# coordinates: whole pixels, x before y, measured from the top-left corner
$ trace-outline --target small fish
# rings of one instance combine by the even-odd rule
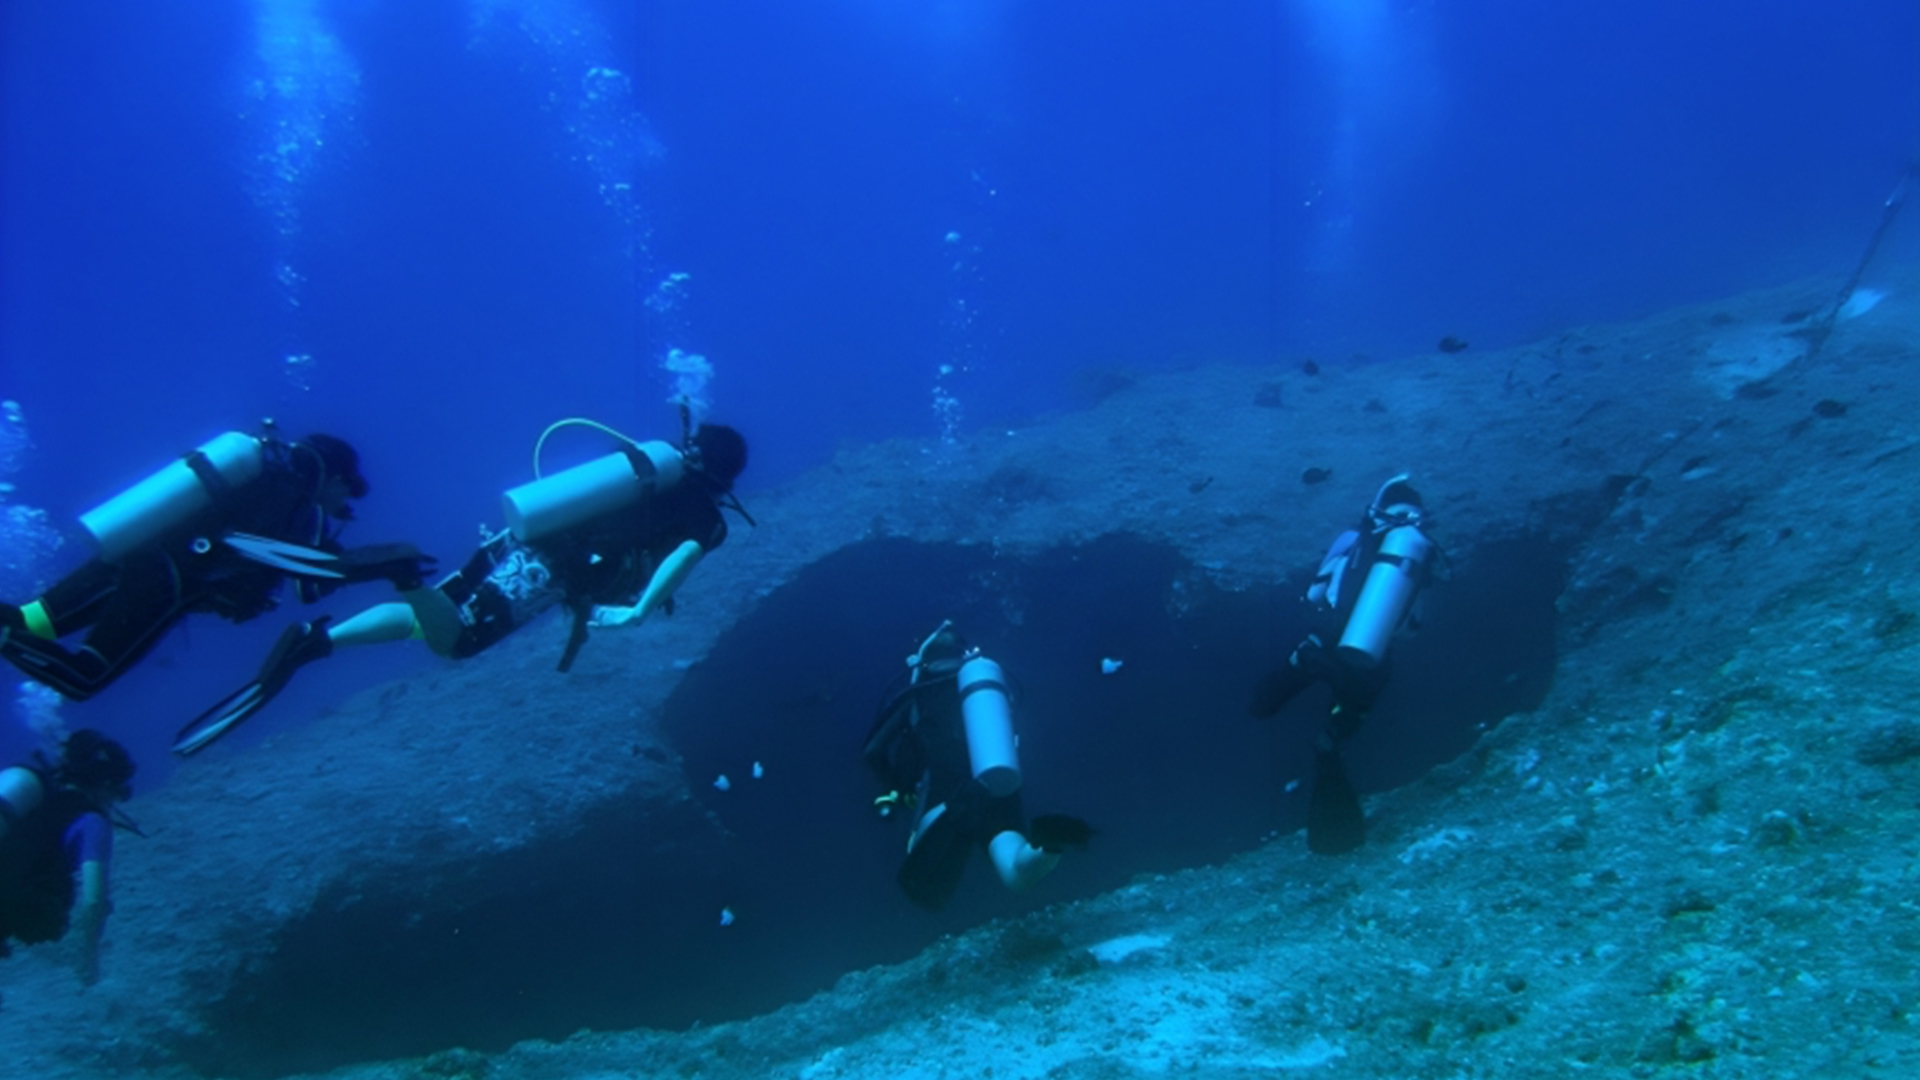
[[[1123,666],[1124,662],[1120,660],[1109,658],[1103,658],[1101,662],[1101,670],[1103,675],[1111,675],[1119,671]]]
[[[1285,786],[1285,792],[1290,793],[1295,792],[1299,788],[1301,783],[1299,779],[1292,779]]]
[[[731,782],[726,774],[720,774],[713,782],[713,787],[718,790],[724,792],[730,790]]]
[[[1317,485],[1331,479],[1333,472],[1329,469],[1318,467],[1311,467],[1304,470],[1301,476],[1302,483],[1309,486]]]
[[[1455,336],[1449,335],[1441,339],[1438,343],[1438,347],[1441,352],[1448,354],[1457,354],[1469,348],[1469,343]]]
[[[754,779],[759,779],[764,777],[764,769],[761,762],[755,761],[752,765],[752,770],[751,774]]]
[[[730,907],[723,907],[719,917],[719,925],[723,927],[730,926],[735,922],[735,916]]]

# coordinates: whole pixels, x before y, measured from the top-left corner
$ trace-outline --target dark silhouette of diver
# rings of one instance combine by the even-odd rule
[[[1011,890],[1024,891],[1052,872],[1066,849],[1085,846],[1093,832],[1084,821],[1063,815],[1043,815],[1028,823],[1024,817],[1016,741],[1011,721],[1009,693],[999,665],[969,646],[949,622],[943,622],[909,659],[904,685],[888,696],[868,734],[862,755],[887,793],[875,801],[883,816],[901,816],[912,822],[905,858],[896,879],[912,903],[929,910],[941,910],[955,893],[973,849],[985,851],[1002,882]]]
[[[287,443],[270,430],[261,437],[232,432],[217,437],[80,518],[99,548],[97,556],[27,605],[0,604],[0,653],[24,674],[74,700],[86,700],[119,678],[187,614],[203,611],[242,623],[275,608],[283,581],[294,579],[300,599],[310,602],[342,585],[385,578],[405,587],[416,583],[431,562],[410,545],[393,543],[347,550],[339,541],[341,526],[354,517],[350,502],[369,492],[357,454],[347,442],[324,433]],[[87,635],[76,648],[61,641],[83,630]]]
[[[1258,682],[1249,710],[1256,717],[1272,717],[1308,687],[1322,682],[1331,688],[1333,700],[1327,723],[1317,741],[1308,820],[1308,847],[1317,854],[1341,854],[1359,847],[1365,839],[1364,811],[1346,772],[1341,748],[1358,730],[1390,678],[1390,645],[1395,635],[1415,621],[1417,594],[1429,580],[1431,556],[1437,550],[1423,530],[1430,523],[1419,494],[1401,474],[1385,483],[1365,511],[1357,528],[1340,533],[1328,550],[1306,598],[1324,615],[1325,626],[1300,641],[1287,660]]]
[[[32,945],[57,940],[77,926],[83,935],[75,958],[82,983],[92,984],[98,977],[98,949],[110,909],[109,878],[114,825],[132,826],[116,816],[115,805],[130,798],[134,763],[123,746],[88,728],[67,737],[57,764],[36,753],[33,763],[0,770],[0,957],[9,954],[9,939]]]
[[[513,489],[502,497],[509,528],[487,538],[465,566],[433,587],[406,589],[403,600],[378,605],[333,625],[326,617],[287,628],[254,680],[181,729],[173,749],[182,755],[196,753],[263,708],[303,665],[331,656],[336,647],[422,639],[438,654],[454,659],[472,657],[555,606],[567,609],[573,628],[558,668],[568,670],[592,627],[637,626],[656,610],[671,610],[672,597],[703,557],[724,543],[728,532],[723,505],[746,515],[730,492],[747,463],[747,441],[732,427],[705,423],[684,436],[683,446],[625,439],[617,452]],[[617,435],[587,421],[564,421],[547,430],[580,423]]]

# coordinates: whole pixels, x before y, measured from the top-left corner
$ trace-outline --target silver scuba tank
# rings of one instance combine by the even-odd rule
[[[997,663],[983,656],[976,656],[961,667],[957,678],[962,707],[969,759],[974,777],[995,797],[1011,795],[1020,788],[1021,778],[1017,756],[1017,740],[1013,728],[1008,694],[1002,670]]]
[[[503,511],[509,528],[517,539],[526,542],[556,533],[634,503],[655,492],[674,486],[684,473],[684,460],[679,449],[661,440],[634,444],[632,451],[610,454],[514,488],[502,495]]]
[[[261,439],[238,432],[228,432],[208,441],[189,454],[169,464],[113,498],[81,516],[81,524],[96,541],[101,559],[111,562],[120,559],[211,506],[215,495],[194,465],[196,461],[214,473],[229,487],[239,487],[260,476],[265,466]]]
[[[1423,577],[1424,564],[1432,552],[1432,543],[1416,526],[1409,524],[1389,530],[1383,537],[1353,609],[1343,629],[1338,645],[1341,655],[1362,667],[1376,666],[1384,661],[1393,636],[1405,618]]]

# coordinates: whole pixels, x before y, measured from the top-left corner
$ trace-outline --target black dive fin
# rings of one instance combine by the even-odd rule
[[[278,540],[241,533],[231,533],[223,537],[223,542],[247,559],[295,576],[333,580],[344,580],[345,574],[329,565],[339,562],[337,555],[314,548]]]
[[[249,684],[214,706],[179,731],[172,747],[174,753],[181,756],[190,756],[203,749],[238,725],[264,705],[269,698],[262,683],[254,682]]]
[[[262,708],[280,692],[298,669],[308,663],[331,655],[333,646],[326,629],[329,618],[324,616],[316,620],[287,627],[266,660],[257,679],[224,699],[180,730],[171,750],[182,756],[191,756],[223,736]]]
[[[1050,853],[1058,853],[1069,849],[1082,850],[1086,848],[1096,831],[1084,820],[1064,814],[1047,814],[1033,817],[1027,831],[1029,843]]]
[[[1361,846],[1365,839],[1365,820],[1360,798],[1348,778],[1339,752],[1324,752],[1317,753],[1315,772],[1308,814],[1307,837],[1309,850],[1316,854],[1335,855],[1351,852]]]

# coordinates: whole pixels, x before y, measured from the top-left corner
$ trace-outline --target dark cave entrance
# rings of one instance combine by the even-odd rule
[[[469,866],[463,878],[422,889],[415,881],[361,881],[282,931],[273,954],[255,959],[207,1012],[208,1032],[181,1049],[205,1073],[260,1078],[459,1046],[493,1050],[527,1038],[560,1038],[583,1028],[678,1027],[756,1015],[825,988],[844,972],[908,957],[938,937],[996,917],[1116,888],[1137,874],[1210,864],[1303,824],[1306,792],[1284,788],[1305,773],[1326,699],[1310,692],[1273,723],[1244,713],[1251,684],[1308,630],[1301,580],[1234,593],[1217,588],[1172,547],[1121,534],[1016,560],[984,548],[876,539],[817,561],[770,595],[687,673],[665,707],[667,733],[684,758],[693,799],[670,807],[626,805],[581,822],[574,836]],[[908,905],[891,880],[905,836],[872,812],[873,787],[857,754],[882,693],[916,643],[942,618],[950,618],[1013,677],[1028,813],[1074,812],[1101,833],[1030,896],[1004,894],[981,862],[950,909],[933,917]],[[1369,791],[1404,783],[1468,748],[1481,727],[1542,700],[1553,675],[1555,600],[1563,585],[1566,554],[1539,538],[1483,543],[1451,583],[1430,593],[1425,632],[1397,647],[1395,680],[1350,754],[1356,782]],[[1119,673],[1102,674],[1103,658],[1124,661]]]

